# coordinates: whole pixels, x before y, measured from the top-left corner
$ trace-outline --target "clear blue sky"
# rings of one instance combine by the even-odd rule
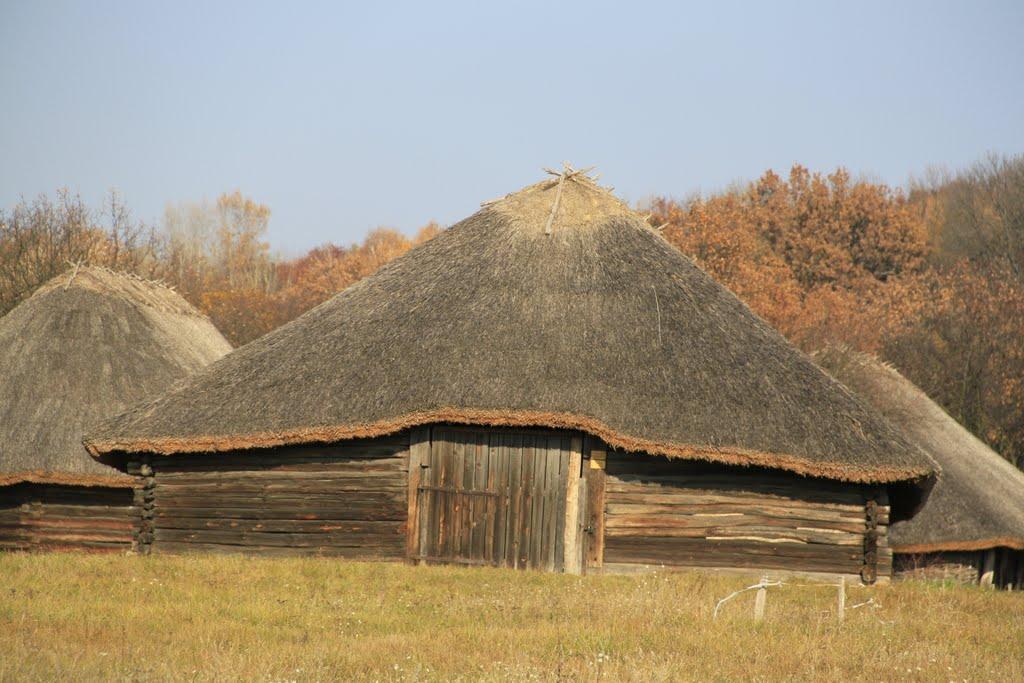
[[[65,2],[0,0],[0,206],[66,185],[95,206],[108,188],[118,188],[139,219],[159,220],[167,203],[203,199],[237,188],[272,207],[270,238],[275,247],[292,253],[325,241],[351,243],[379,224],[411,231],[431,219],[452,223],[474,211],[480,202],[537,180],[542,165],[597,165],[605,181],[631,202],[653,194],[687,195],[800,162],[818,171],[844,167],[898,185],[930,165],[963,166],[987,152],[1024,153],[1024,2],[879,2],[447,3]]]

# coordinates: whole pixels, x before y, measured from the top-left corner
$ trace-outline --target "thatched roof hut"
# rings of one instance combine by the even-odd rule
[[[623,203],[579,174],[563,185],[548,180],[495,202],[298,319],[231,354],[226,360],[155,400],[109,422],[89,435],[89,448],[98,455],[115,451],[160,453],[211,452],[376,436],[435,421],[485,425],[530,425],[583,430],[621,449],[740,465],[757,465],[849,481],[884,482],[923,477],[931,472],[928,460],[727,291],[681,254]]]
[[[153,496],[153,521],[147,529],[154,550],[325,554],[559,569],[623,570],[652,565],[777,568],[862,576],[888,575],[886,483],[920,480],[934,471],[926,456],[667,242],[637,214],[581,173],[569,171],[483,206],[480,211],[292,322],[234,352],[174,389],[105,423],[88,435],[87,446],[104,461],[143,472]]]
[[[893,523],[890,530],[890,544],[896,554],[952,553],[1000,549],[1024,550],[1024,474],[963,427],[920,389],[891,366],[871,356],[842,348],[829,348],[815,355],[818,362],[899,428],[937,462],[941,470],[929,495],[911,517]]]
[[[206,318],[168,287],[96,267],[82,267],[52,279],[0,320],[0,485],[27,482],[84,485],[130,485],[130,480],[115,470],[92,460],[81,443],[85,430],[172,385],[227,353],[232,347]]]

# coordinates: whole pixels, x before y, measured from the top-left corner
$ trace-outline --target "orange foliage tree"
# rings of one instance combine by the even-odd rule
[[[664,236],[745,301],[753,310],[795,342],[809,349],[841,336],[857,347],[877,351],[882,344],[881,332],[907,319],[908,309],[917,301],[915,281],[925,270],[929,244],[920,219],[901,193],[879,184],[852,181],[843,169],[824,177],[794,165],[786,181],[770,170],[749,186],[706,198],[696,198],[683,203],[657,198],[652,204],[652,220],[664,226]]]

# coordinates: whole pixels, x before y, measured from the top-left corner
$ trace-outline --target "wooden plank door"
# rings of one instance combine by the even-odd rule
[[[415,522],[410,525],[418,537],[416,558],[427,561],[540,569],[559,571],[566,567],[566,546],[578,553],[575,537],[578,516],[575,509],[567,507],[568,492],[579,483],[580,439],[569,433],[522,430],[502,430],[436,426],[431,429],[429,449],[423,448],[416,487]],[[577,564],[570,556],[570,568]]]

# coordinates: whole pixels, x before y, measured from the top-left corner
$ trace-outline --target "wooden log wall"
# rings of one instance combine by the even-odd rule
[[[138,511],[132,504],[132,493],[131,489],[63,486],[36,484],[21,484],[0,488],[0,550],[114,552],[123,552],[130,549],[137,525]]]
[[[410,436],[408,432],[380,439],[348,442],[336,445],[289,447],[235,453],[158,457],[138,465],[141,473],[150,472],[143,515],[149,516],[140,539],[141,551],[159,553],[209,552],[269,555],[317,555],[369,559],[402,560],[406,552],[407,473]]]
[[[890,576],[892,557],[887,541],[889,506],[884,492],[856,485],[812,479],[756,468],[730,468],[703,463],[608,451],[605,472],[603,558],[604,571],[626,571],[644,566],[729,568],[749,570],[765,569],[861,576],[866,583]]]

